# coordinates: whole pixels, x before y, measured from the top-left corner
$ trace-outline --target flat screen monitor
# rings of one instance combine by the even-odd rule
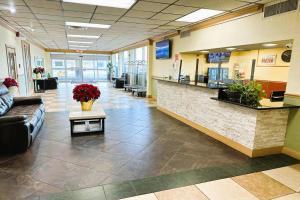
[[[162,40],[164,41],[157,42],[156,45],[156,59],[169,59],[171,56],[171,41],[169,40]]]
[[[216,63],[225,62],[229,62],[231,54],[231,52],[220,52],[216,53],[209,53],[207,56],[207,62],[210,63]]]

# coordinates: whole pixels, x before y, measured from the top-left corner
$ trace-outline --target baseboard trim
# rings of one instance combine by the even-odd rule
[[[283,147],[282,152],[282,153],[294,158],[300,160],[300,152],[294,150],[287,147]]]
[[[223,143],[240,152],[250,157],[258,157],[275,154],[281,153],[283,147],[274,147],[262,149],[253,150],[230,139],[224,136],[223,136],[216,132],[206,128],[181,116],[168,110],[161,107],[157,106],[157,109],[162,112],[186,124],[213,138]]]

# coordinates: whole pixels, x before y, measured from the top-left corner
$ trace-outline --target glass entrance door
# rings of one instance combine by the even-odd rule
[[[53,55],[52,58],[52,68],[53,76],[57,76],[61,81],[77,82],[88,82],[107,81],[107,67],[106,69],[107,64],[110,60],[110,56],[95,55],[65,54],[64,56],[60,55],[61,56]]]

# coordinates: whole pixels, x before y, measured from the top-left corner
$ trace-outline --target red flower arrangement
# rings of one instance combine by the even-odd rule
[[[101,93],[98,87],[88,84],[83,84],[76,86],[73,90],[73,99],[80,102],[87,102],[91,100],[94,100],[99,98]]]
[[[46,70],[42,67],[35,67],[37,68],[33,69],[33,73],[36,74],[41,73],[42,75],[45,71]]]
[[[11,78],[5,78],[4,82],[2,83],[8,88],[14,86],[18,87],[18,84],[16,80]]]

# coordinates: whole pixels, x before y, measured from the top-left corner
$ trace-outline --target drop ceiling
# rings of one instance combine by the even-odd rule
[[[68,39],[74,41],[89,41],[93,42],[86,50],[112,51],[160,34],[180,29],[192,23],[176,22],[175,20],[195,11],[201,8],[223,10],[229,12],[259,3],[267,3],[271,0],[174,0],[138,0],[130,9],[126,9],[96,6],[70,3],[66,3],[60,0],[0,0],[0,18],[16,30],[20,32],[30,39],[46,48],[57,49],[72,49],[69,45],[67,35],[96,35],[101,36],[97,39],[83,39],[85,38]],[[106,24],[111,25],[110,29],[103,29],[89,28],[85,30],[70,29],[64,25],[66,21],[76,22]],[[13,15],[7,8],[13,6],[16,11]]]

